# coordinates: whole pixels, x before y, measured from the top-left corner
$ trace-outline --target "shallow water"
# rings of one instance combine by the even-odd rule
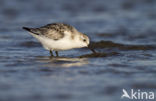
[[[152,91],[156,93],[156,48],[156,16],[155,12],[156,8],[156,0],[86,0],[73,0],[69,1],[65,0],[14,0],[0,0],[0,79],[0,101],[61,101],[117,101],[121,100],[122,89],[130,90],[131,89],[146,91]],[[96,53],[93,53],[89,50],[85,48],[59,52],[61,57],[55,57],[53,58],[49,57],[49,52],[43,49],[41,45],[30,35],[26,31],[22,30],[22,26],[38,27],[51,22],[64,22],[74,26],[80,31],[87,34],[91,39],[92,43],[90,44],[90,48],[95,49]],[[128,99],[125,98],[124,101]]]

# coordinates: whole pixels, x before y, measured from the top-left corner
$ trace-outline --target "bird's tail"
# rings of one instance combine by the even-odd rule
[[[23,29],[28,31],[34,34],[39,35],[38,31],[37,30],[33,28],[23,27]]]
[[[28,30],[26,31],[32,32],[32,28],[24,27],[22,28],[26,30]]]

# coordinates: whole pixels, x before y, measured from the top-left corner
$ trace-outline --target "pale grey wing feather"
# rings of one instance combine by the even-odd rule
[[[46,37],[54,40],[58,40],[64,37],[65,35],[65,33],[63,32],[68,31],[72,33],[73,33],[74,30],[77,30],[75,28],[67,24],[59,23],[52,23],[54,24],[49,24],[39,28],[28,28],[24,27],[24,29],[28,31],[37,35],[42,35]]]
[[[53,24],[48,24],[44,26],[39,28],[44,35],[49,38],[56,40],[58,40],[64,37],[65,35],[65,33],[63,32],[67,31],[73,33],[73,32],[75,28],[67,24],[59,23],[51,23]]]
[[[64,32],[59,32],[55,30],[49,29],[48,30],[47,29],[43,35],[47,37],[48,38],[55,40],[58,40],[64,37]]]
[[[32,28],[31,31],[33,33],[41,36],[45,36],[46,37],[54,40],[58,40],[64,37],[64,33],[63,32],[61,33],[53,29],[43,28]]]

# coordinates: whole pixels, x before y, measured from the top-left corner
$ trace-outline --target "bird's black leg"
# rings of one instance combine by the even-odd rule
[[[53,53],[51,49],[49,52],[50,52],[51,57],[53,57]]]
[[[57,58],[59,56],[58,51],[55,51]]]

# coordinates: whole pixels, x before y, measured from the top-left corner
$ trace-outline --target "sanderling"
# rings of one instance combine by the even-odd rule
[[[89,39],[87,35],[83,34],[80,32],[75,28],[74,27],[67,24],[59,23],[51,23],[53,24],[49,24],[39,28],[32,28],[24,27],[22,28],[30,32],[30,34],[36,38],[40,43],[41,41],[41,43],[46,50],[50,50],[49,51],[52,57],[53,55],[53,51],[55,51],[57,57],[58,55],[58,51],[68,50],[70,49],[77,48],[88,47],[89,43],[90,43]]]

